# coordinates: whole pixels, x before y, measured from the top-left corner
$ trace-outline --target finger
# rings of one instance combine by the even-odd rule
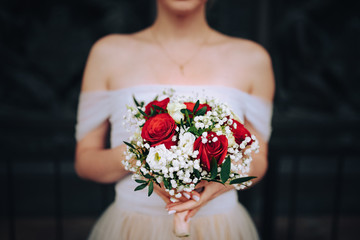
[[[226,187],[222,184],[221,183],[211,182],[204,187],[204,191],[200,193],[201,199],[206,199],[204,200],[208,201],[212,199],[216,196],[226,191]]]
[[[159,188],[156,188],[155,186],[154,190],[157,195],[161,197],[159,198],[162,198],[166,204],[167,204],[171,203],[170,199],[167,195],[165,191],[164,191]]]
[[[205,180],[201,180],[197,185],[196,183],[196,189],[201,188],[207,185],[209,182]]]
[[[188,213],[185,218],[185,221],[189,221],[190,219],[196,215],[196,214],[200,209],[200,207],[196,208],[192,210],[189,210]]]
[[[196,191],[192,191],[191,194],[191,199],[196,200],[194,201],[199,202],[200,200],[201,194],[200,193]]]
[[[185,202],[171,203],[166,206],[166,207],[169,211],[171,210],[175,210],[176,212],[180,212],[193,209],[212,199],[216,194],[217,192],[221,191],[223,187],[222,184],[211,183],[206,185],[203,192],[199,193],[195,191],[191,192],[192,196],[192,200]],[[199,201],[195,201],[195,199],[197,200]]]
[[[194,209],[195,208],[200,206],[201,205],[200,201],[198,202],[197,202],[193,200],[188,200],[188,201],[176,204],[168,204],[167,207],[168,205],[167,209],[170,211],[181,212]]]
[[[186,199],[182,198],[181,197],[180,202],[173,202],[167,205],[166,208],[168,209],[174,206],[176,206],[184,202],[191,200],[196,200],[194,201],[199,202],[200,200],[201,194],[195,191],[190,192],[192,193],[185,192],[181,193],[186,197]]]
[[[183,193],[182,191],[182,194],[188,201],[191,197],[191,193],[187,192],[184,191]]]
[[[190,198],[191,200],[191,193],[190,193],[183,191],[184,192],[180,192],[181,196],[180,198],[176,198],[181,202],[185,202],[189,200]]]

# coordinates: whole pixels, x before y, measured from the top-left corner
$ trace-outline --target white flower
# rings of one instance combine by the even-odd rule
[[[177,186],[177,185],[176,181],[172,179],[170,182],[173,188],[176,188]]]
[[[184,154],[191,155],[193,152],[193,147],[195,139],[195,137],[192,133],[188,132],[184,132],[186,133],[180,135],[179,138],[179,145],[178,145]]]
[[[167,159],[171,159],[171,152],[168,150],[166,148],[164,144],[162,144],[150,149],[149,153],[146,159],[146,161],[149,165],[151,170],[161,170],[165,165],[166,167]]]
[[[227,136],[228,140],[228,146],[231,147],[232,147],[236,144],[235,137],[231,134]]]
[[[186,105],[182,103],[177,103],[178,102],[174,103],[170,103],[167,105],[167,109],[169,114],[174,120],[176,123],[180,123],[182,119],[183,120],[184,120],[184,116],[181,112],[181,109],[186,109]]]

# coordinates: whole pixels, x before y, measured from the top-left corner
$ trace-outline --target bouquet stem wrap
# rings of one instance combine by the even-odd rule
[[[183,212],[176,213],[174,214],[173,223],[173,231],[176,236],[181,238],[182,237],[186,237],[190,236],[190,222],[185,220],[186,215],[190,212],[189,211],[185,211]]]

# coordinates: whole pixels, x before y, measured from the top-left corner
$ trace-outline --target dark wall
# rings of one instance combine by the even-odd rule
[[[360,89],[359,85],[360,73],[358,66],[360,34],[360,19],[355,1],[307,0],[288,1],[274,0],[218,0],[211,3],[208,10],[208,19],[211,26],[225,34],[252,39],[264,45],[272,56],[276,78],[276,91],[273,124],[273,134],[270,144],[270,166],[267,178],[258,187],[239,193],[239,197],[254,217],[265,239],[353,239],[355,227],[360,221],[359,195],[357,189],[360,170],[359,157]],[[18,1],[4,1],[0,2],[0,152],[0,185],[6,197],[0,198],[0,239],[45,239],[41,233],[47,232],[47,239],[84,239],[98,214],[113,200],[112,186],[105,186],[77,179],[73,169],[74,137],[77,104],[83,69],[91,45],[99,38],[110,33],[127,33],[134,32],[150,25],[154,18],[154,2],[146,0],[134,0]]]

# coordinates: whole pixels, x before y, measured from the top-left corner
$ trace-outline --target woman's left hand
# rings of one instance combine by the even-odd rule
[[[178,212],[189,211],[189,212],[185,218],[185,221],[187,221],[195,215],[200,209],[203,206],[208,202],[218,196],[225,192],[226,192],[234,188],[233,186],[229,185],[226,186],[220,183],[204,181],[198,185],[198,187],[202,187],[205,189],[198,195],[200,196],[198,201],[191,199],[185,202],[182,202],[170,203],[166,205],[166,209],[169,211],[174,211]]]

